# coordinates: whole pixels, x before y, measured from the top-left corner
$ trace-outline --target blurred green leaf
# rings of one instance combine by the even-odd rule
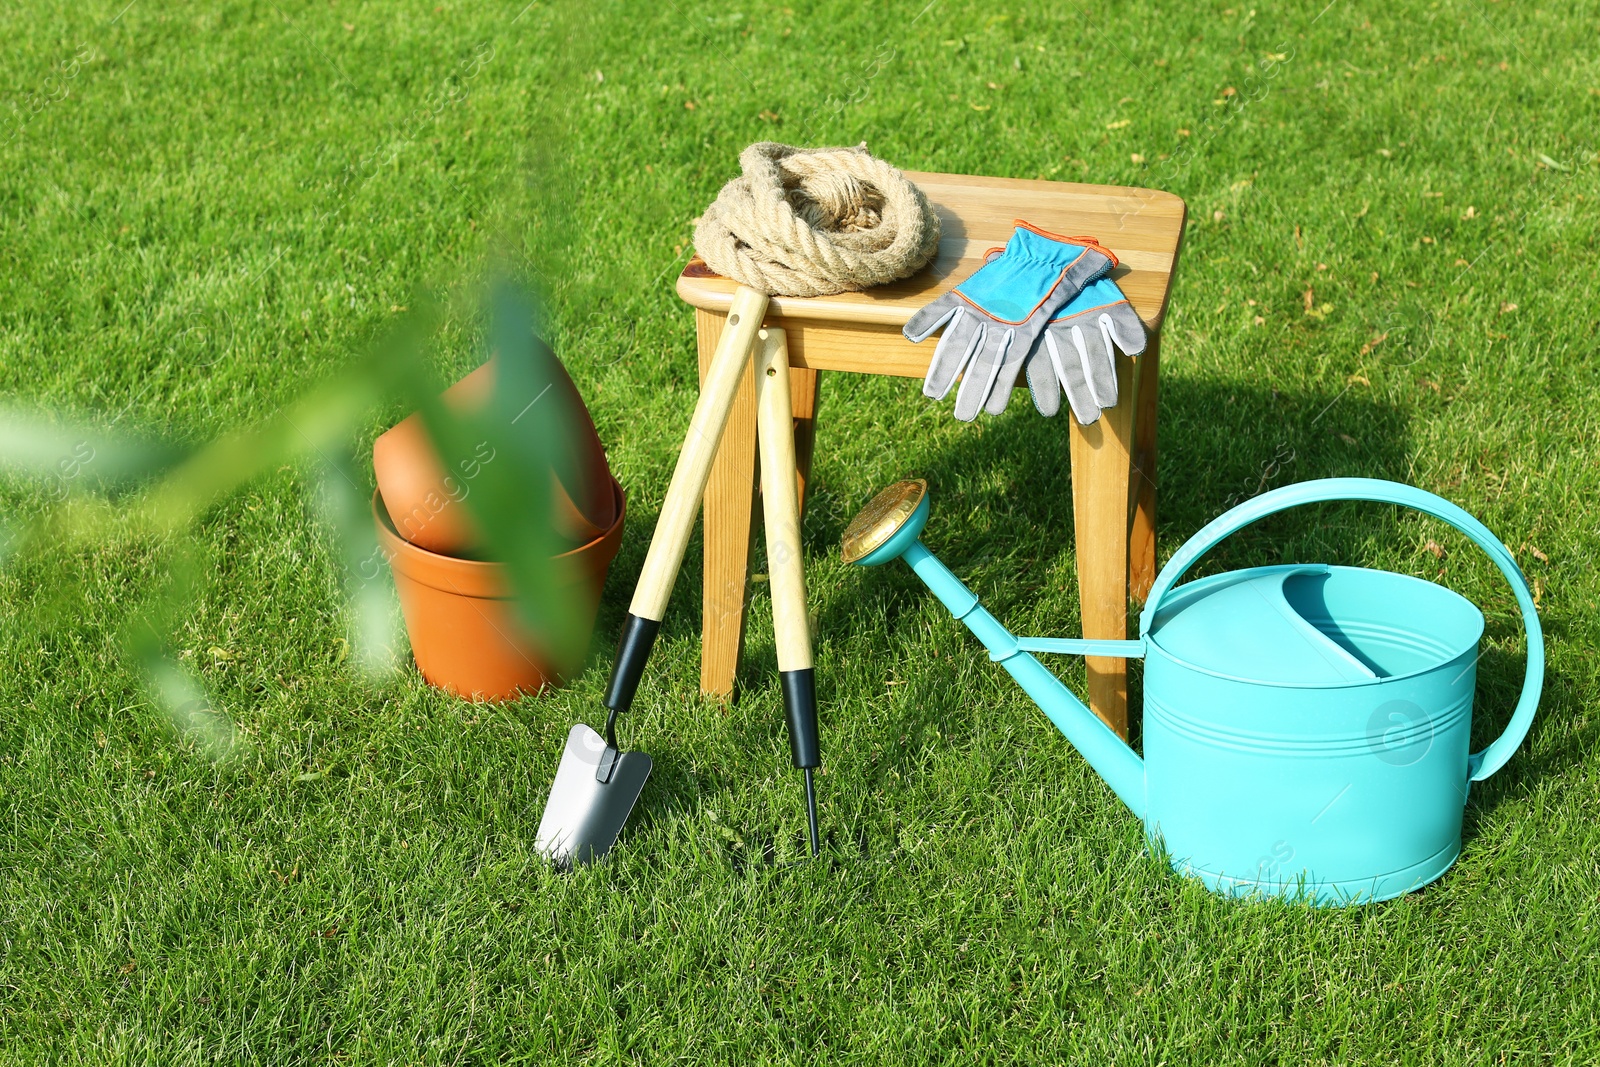
[[[151,477],[172,466],[188,451],[176,443],[125,433],[120,434],[83,420],[65,420],[12,405],[0,406],[0,469],[10,469],[26,476],[45,479],[47,495],[59,500],[77,488],[106,490]]]
[[[260,426],[225,434],[196,453],[155,486],[138,510],[143,524],[156,533],[174,532],[197,520],[218,501],[268,471],[309,458],[323,459],[354,436],[365,422],[372,408],[389,393],[395,375],[384,360],[370,354],[342,373],[323,382]]]
[[[133,614],[123,632],[123,649],[144,674],[149,691],[170,729],[180,738],[194,741],[203,755],[215,763],[231,755],[238,735],[231,718],[212,702],[200,680],[169,656],[162,635],[170,631],[178,613],[186,608],[200,583],[204,569],[192,550],[177,551],[166,581],[147,598],[145,610]]]
[[[428,294],[417,294],[411,311],[354,361],[255,426],[229,431],[197,449],[98,430],[11,408],[0,409],[0,466],[94,489],[141,479],[150,484],[125,505],[83,493],[51,493],[52,507],[31,523],[0,534],[0,553],[103,547],[112,541],[151,540],[170,549],[171,574],[145,595],[143,609],[129,613],[123,651],[141,668],[168,720],[181,735],[198,737],[211,759],[223,758],[235,742],[231,721],[212,707],[200,682],[167,654],[165,642],[210,576],[191,531],[221,501],[264,474],[311,460],[317,466],[322,512],[338,539],[357,665],[372,674],[394,665],[394,618],[387,585],[377,580],[385,564],[354,443],[378,406],[399,400],[417,409],[448,470],[477,470],[467,505],[484,536],[489,557],[506,565],[521,615],[559,663],[581,661],[587,635],[573,624],[569,567],[552,521],[552,478],[570,475],[572,433],[580,425],[566,389],[552,388],[565,373],[537,333],[535,304],[525,290],[501,280],[490,291],[488,338],[497,357],[495,389],[482,409],[465,414],[445,406],[427,355],[439,313]]]
[[[363,488],[354,454],[346,446],[327,456],[319,469],[321,486],[318,498],[324,519],[335,532],[346,574],[345,587],[348,600],[348,641],[355,651],[356,665],[375,679],[391,673],[395,666],[396,625],[387,586],[381,580],[386,559],[376,535],[371,495]]]
[[[492,288],[490,334],[495,361],[495,381],[487,406],[469,416],[451,410],[435,393],[417,398],[424,424],[448,471],[477,470],[472,491],[463,501],[486,539],[488,557],[506,565],[524,623],[549,647],[556,662],[572,662],[581,657],[588,635],[575,625],[574,599],[565,592],[574,582],[572,561],[557,558],[569,547],[558,539],[551,517],[555,465],[566,460],[573,422],[564,391],[553,387],[560,370],[553,354],[536,336],[532,300],[506,282]]]

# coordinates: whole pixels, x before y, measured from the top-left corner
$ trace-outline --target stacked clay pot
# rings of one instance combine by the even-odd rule
[[[373,504],[379,539],[392,570],[414,658],[422,675],[430,684],[472,699],[503,700],[561,683],[580,667],[582,662],[558,662],[518,618],[506,567],[485,557],[485,546],[465,503],[478,462],[493,462],[493,453],[465,460],[460,475],[449,472],[427,434],[419,414],[412,414],[379,437],[373,449],[377,487]],[[551,477],[550,520],[557,543],[564,547],[557,570],[567,588],[556,592],[573,606],[574,622],[591,633],[607,571],[620,546],[626,506],[622,489],[610,474],[605,454],[580,394],[554,354],[537,345],[548,359],[550,386],[572,414],[571,464]],[[467,416],[484,409],[495,384],[496,365],[492,359],[446,390],[441,399],[456,413]]]

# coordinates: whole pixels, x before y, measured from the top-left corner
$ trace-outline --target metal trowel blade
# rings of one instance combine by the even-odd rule
[[[602,736],[582,722],[573,726],[561,758],[538,833],[536,849],[561,866],[593,862],[603,857],[614,843],[640,795],[653,766],[650,756],[642,752],[621,752],[607,782],[597,781],[597,771],[608,746]]]

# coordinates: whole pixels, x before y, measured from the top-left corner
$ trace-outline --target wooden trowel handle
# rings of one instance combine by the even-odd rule
[[[630,608],[630,614],[659,622],[664,616],[739,384],[767,308],[768,296],[742,285],[735,293],[728,317],[705,378],[661,511]]]
[[[657,523],[633,597],[606,692],[605,703],[614,713],[626,710],[631,703],[673,588],[729,414],[767,309],[769,297],[743,285],[736,290],[718,345],[702,382],[700,394]]]

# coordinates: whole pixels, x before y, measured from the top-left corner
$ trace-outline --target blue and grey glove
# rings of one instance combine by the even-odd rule
[[[1058,414],[1063,388],[1073,413],[1082,426],[1095,422],[1103,410],[1117,405],[1118,393],[1115,352],[1118,348],[1130,357],[1143,353],[1147,343],[1146,329],[1118,286],[1109,277],[1095,280],[1052,318],[1027,360],[1027,378],[1036,408],[1046,417]]]
[[[1004,410],[1019,372],[1052,318],[1088,285],[1117,265],[1116,257],[1091,237],[1062,237],[1020,222],[1006,247],[948,293],[916,312],[903,328],[906,338],[916,344],[945,326],[924,381],[923,395],[941,400],[960,376],[954,414],[958,420],[972,421],[981,409],[995,415]]]

